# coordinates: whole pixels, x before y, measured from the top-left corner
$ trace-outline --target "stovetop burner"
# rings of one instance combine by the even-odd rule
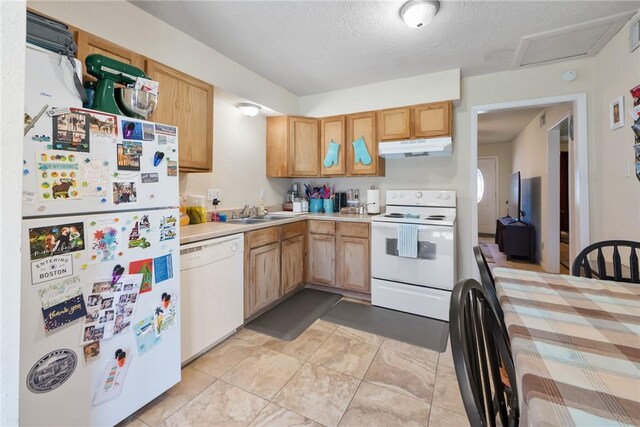
[[[426,218],[431,219],[444,219],[445,217],[445,215],[435,214],[434,215],[430,215]]]
[[[405,216],[404,214],[398,213],[391,213],[384,215],[385,217],[394,218],[404,218]]]
[[[444,217],[442,216],[430,216],[426,217],[427,220],[431,220],[440,221],[444,220]]]

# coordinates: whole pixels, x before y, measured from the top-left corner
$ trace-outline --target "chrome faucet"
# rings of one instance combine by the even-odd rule
[[[255,216],[257,211],[255,206],[245,205],[242,209],[239,216],[241,218],[245,218],[253,216]]]

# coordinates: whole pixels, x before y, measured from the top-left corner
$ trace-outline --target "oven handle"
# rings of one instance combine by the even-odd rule
[[[436,260],[436,251],[437,247],[435,243],[428,241],[418,241],[418,256],[414,259],[431,260]],[[398,238],[385,238],[385,251],[386,255],[399,257],[398,252],[397,246]]]

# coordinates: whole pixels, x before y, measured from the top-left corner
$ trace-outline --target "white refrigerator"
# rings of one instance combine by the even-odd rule
[[[28,45],[26,63],[27,77],[25,122],[33,124],[24,137],[23,191],[20,377],[20,425],[81,426],[114,425],[180,381],[179,261],[178,132],[175,127],[83,109],[72,81],[72,70],[69,61],[43,49]]]

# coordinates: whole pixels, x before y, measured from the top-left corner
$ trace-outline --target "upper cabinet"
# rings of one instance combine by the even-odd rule
[[[267,177],[306,177],[319,175],[319,143],[318,120],[312,118],[288,116],[267,117]]]
[[[213,160],[213,114],[214,86],[147,58],[145,71],[152,79],[160,82],[158,105],[151,119],[156,122],[173,125],[179,127],[179,166],[181,172],[211,172]]]
[[[404,107],[400,108],[381,110],[379,113],[379,137],[380,141],[389,140],[407,139],[411,137],[412,130],[411,127],[411,107]]]
[[[345,175],[346,171],[346,146],[345,142],[346,126],[345,116],[336,116],[320,119],[321,161],[321,176],[334,176]]]
[[[418,105],[412,107],[414,119],[414,136],[417,138],[425,138],[447,136],[451,136],[452,132],[452,126],[451,122],[452,114],[452,105],[451,101],[444,101],[442,102]]]
[[[77,58],[83,63],[83,80],[97,80],[86,72],[85,60],[88,55],[93,54],[99,54],[122,62],[136,67],[140,69],[144,69],[144,57],[134,52],[94,35],[79,29],[76,29],[76,39],[78,47],[77,54]]]
[[[378,141],[377,132],[376,111],[347,115],[346,117],[347,175],[385,176],[384,159],[378,156]]]

